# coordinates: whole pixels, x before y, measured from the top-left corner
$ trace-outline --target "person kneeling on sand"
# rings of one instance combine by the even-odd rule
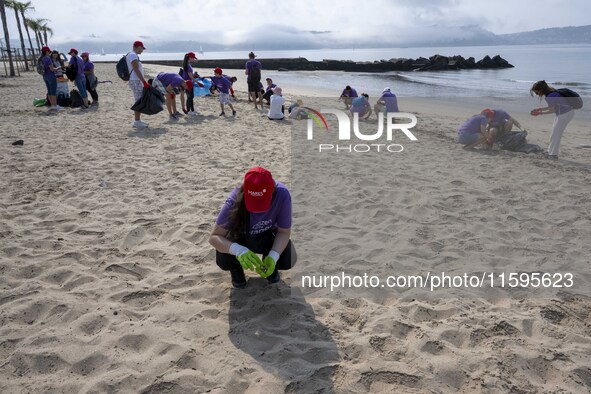
[[[271,90],[273,94],[270,97],[270,106],[267,117],[271,120],[280,120],[284,119],[284,107],[285,99],[282,95],[282,89],[277,86]]]
[[[505,111],[501,109],[485,109],[480,113],[487,118],[488,124],[488,131],[493,135],[495,139],[499,137],[503,134],[511,131],[514,124],[518,129],[522,130],[522,127],[520,123]]]
[[[382,112],[385,114],[390,113],[399,112],[396,94],[392,93],[390,88],[386,87],[382,92],[382,96],[378,99],[376,104],[374,106],[374,110],[377,117],[380,112]]]
[[[356,90],[351,87],[352,86],[347,85],[342,92],[339,98],[339,102],[341,100],[345,103],[346,109],[349,109],[351,105],[353,98],[359,97],[356,91]]]
[[[169,119],[172,121],[177,121],[181,115],[181,113],[177,111],[176,104],[176,96],[175,89],[181,88],[188,91],[193,89],[193,83],[189,80],[183,80],[179,74],[175,73],[166,73],[160,72],[153,81],[152,85],[160,91],[165,96],[167,109],[169,113]],[[182,102],[184,97],[181,97]]]
[[[371,116],[372,112],[371,107],[369,103],[369,95],[365,93],[362,93],[361,96],[354,99],[352,101],[350,109],[351,114],[358,113],[359,115],[359,119],[367,119]]]
[[[464,148],[471,148],[483,142],[487,142],[488,146],[492,146],[493,136],[487,133],[487,119],[485,115],[481,114],[478,114],[471,117],[460,126],[457,131],[457,142],[460,144],[464,144]]]
[[[295,249],[290,239],[292,216],[291,196],[286,186],[274,179],[269,171],[261,167],[254,167],[245,174],[243,184],[233,189],[223,206],[216,221],[209,239],[210,244],[216,249],[216,263],[223,271],[230,271],[232,283],[235,288],[245,288],[247,283],[244,270],[248,269],[256,272],[270,283],[276,283],[281,279],[278,270],[289,270],[295,265],[296,259]],[[257,254],[262,254],[262,261]]]

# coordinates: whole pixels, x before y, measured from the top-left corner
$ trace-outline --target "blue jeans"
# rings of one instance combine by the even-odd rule
[[[81,75],[83,76],[77,76],[75,80],[75,84],[82,98],[87,98],[86,82],[86,78],[85,75]]]
[[[481,138],[481,134],[480,133],[477,133],[473,134],[458,134],[457,139],[457,143],[467,145],[472,144],[479,140]]]
[[[48,95],[51,96],[56,96],[57,92],[57,80],[56,75],[53,74],[49,75],[44,75],[43,78],[47,88]]]

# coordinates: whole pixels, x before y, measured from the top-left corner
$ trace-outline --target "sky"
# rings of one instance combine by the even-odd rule
[[[31,0],[35,10],[29,13],[30,17],[49,19],[48,26],[55,32],[49,43],[95,40],[119,42],[140,39],[146,42],[175,40],[219,43],[220,47],[244,43],[248,44],[271,40],[282,43],[325,42],[329,45],[336,42],[367,43],[386,41],[401,45],[419,40],[470,34],[462,26],[472,25],[471,31],[487,30],[496,34],[511,33],[550,27],[577,26],[591,24],[591,0],[341,0],[333,1],[307,0],[275,1],[255,0],[242,1],[232,0],[103,0],[98,1],[44,0]],[[12,10],[7,10],[11,39],[18,37]]]

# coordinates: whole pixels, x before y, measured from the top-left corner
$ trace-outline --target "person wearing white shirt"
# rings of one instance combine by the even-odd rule
[[[283,108],[285,102],[285,98],[282,95],[282,89],[279,87],[275,87],[273,90],[273,94],[270,98],[270,107],[268,113],[268,118],[271,120],[280,120],[284,119],[284,115]]]

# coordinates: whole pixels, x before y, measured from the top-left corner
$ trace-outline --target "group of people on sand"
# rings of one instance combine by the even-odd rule
[[[70,58],[67,67],[64,63],[58,50],[51,50],[48,46],[43,46],[41,50],[41,56],[39,60],[39,65],[42,69],[42,76],[47,89],[47,99],[50,105],[49,110],[61,110],[65,107],[58,105],[58,83],[64,84],[67,88],[67,81],[63,74],[71,72],[76,88],[82,99],[82,109],[86,109],[91,105],[98,105],[98,94],[96,90],[98,81],[94,72],[94,65],[90,60],[90,56],[88,52],[82,52],[79,57],[77,49],[71,48],[69,52]],[[66,88],[66,92],[59,92],[65,96],[69,96],[69,92]],[[88,93],[92,98],[93,102],[89,102]]]
[[[500,109],[484,109],[481,113],[474,115],[463,123],[457,130],[457,142],[467,148],[472,148],[480,144],[484,144],[489,148],[504,134],[510,132],[515,126],[522,131],[522,125],[504,110]],[[534,83],[530,90],[530,95],[545,99],[547,106],[534,109],[529,113],[533,116],[551,114],[555,115],[547,153],[548,157],[552,159],[558,159],[561,140],[568,123],[573,119],[575,110],[567,98],[559,93],[555,88],[549,85],[542,80]]]
[[[369,102],[369,96],[366,92],[359,95],[355,89],[348,85],[343,90],[339,98],[344,102],[346,108],[350,111],[351,115],[358,114],[359,119],[368,120],[372,114],[372,108]],[[388,113],[399,112],[398,103],[396,95],[392,92],[390,87],[383,88],[383,90],[381,95],[374,106],[373,110],[377,118],[379,113]]]

